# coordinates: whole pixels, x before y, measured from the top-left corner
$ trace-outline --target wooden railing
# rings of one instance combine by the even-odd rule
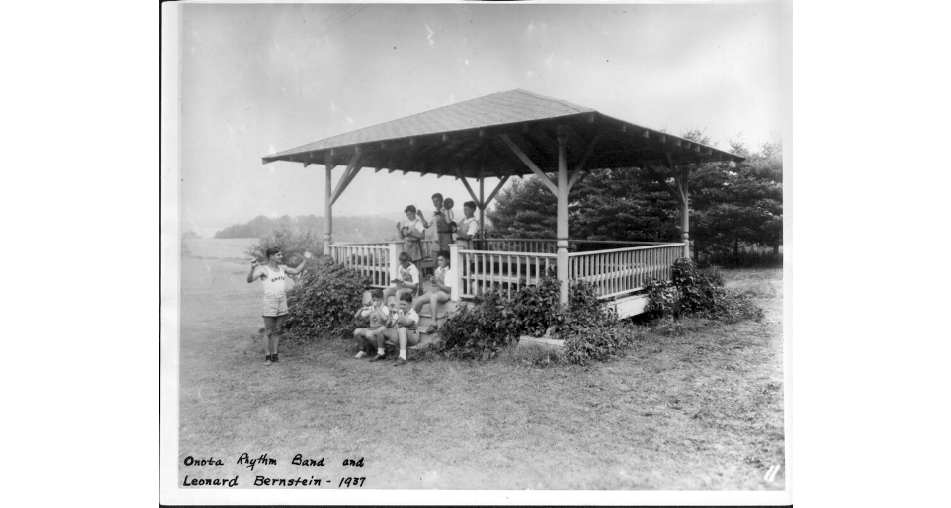
[[[557,241],[546,239],[487,239],[485,240],[476,240],[475,245],[477,250],[488,251],[518,252],[535,253],[557,253]]]
[[[648,279],[653,278],[663,280],[669,280],[671,276],[671,266],[675,260],[683,255],[683,244],[661,244],[658,245],[569,253],[569,279],[574,280],[583,280],[594,284],[599,298],[604,299],[620,296],[643,289]]]
[[[330,249],[330,254],[335,261],[369,279],[372,287],[386,287],[390,284],[391,273],[395,265],[392,253],[394,249],[392,243],[369,243],[367,244],[331,244]]]
[[[459,286],[458,291],[454,291],[454,299],[475,297],[494,287],[499,289],[510,297],[522,287],[528,285],[536,285],[546,274],[555,275],[557,260],[557,254],[515,252],[509,251],[494,251],[466,250],[453,247],[449,251],[455,251],[455,269]]]
[[[457,284],[452,295],[453,300],[476,297],[494,286],[510,296],[525,286],[536,285],[545,275],[556,276],[557,256],[555,252],[526,252],[513,249],[533,248],[548,249],[547,245],[556,246],[556,242],[547,240],[493,240],[498,247],[506,247],[514,250],[488,250],[464,249],[455,245],[450,246],[450,265],[455,268]],[[569,252],[569,279],[583,280],[594,284],[599,298],[608,299],[642,290],[649,277],[664,280],[670,279],[670,269],[674,260],[682,256],[683,244],[667,243],[631,246],[622,248]],[[381,288],[388,286],[398,267],[398,255],[403,249],[403,242],[334,244],[329,247],[333,259],[370,280],[371,286]],[[436,248],[431,241],[425,241],[424,252],[434,258]],[[577,247],[589,249],[593,242],[577,241]]]
[[[542,253],[557,253],[557,240],[553,239],[488,239],[475,241],[475,248],[478,250],[515,252]],[[670,242],[637,242],[615,241],[569,240],[569,252],[577,252],[632,247],[649,246],[670,245]]]

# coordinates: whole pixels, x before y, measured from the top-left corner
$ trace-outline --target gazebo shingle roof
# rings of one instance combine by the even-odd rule
[[[523,90],[515,89],[453,104],[328,138],[264,157],[262,162],[287,161],[308,164],[347,164],[357,150],[361,152],[359,159],[362,166],[409,172],[461,175],[469,177],[531,174],[530,170],[499,137],[505,135],[546,172],[557,168],[557,144],[553,144],[558,126],[567,127],[569,135],[569,163],[580,158],[597,135],[597,144],[584,167],[589,168],[634,166],[646,163],[684,163],[712,161],[739,161],[743,159],[717,149],[609,117],[589,108]]]

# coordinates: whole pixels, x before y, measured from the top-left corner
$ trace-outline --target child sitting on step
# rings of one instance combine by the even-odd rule
[[[425,332],[431,334],[438,331],[438,310],[439,304],[449,301],[455,277],[454,273],[449,265],[449,259],[450,255],[448,250],[440,250],[437,255],[437,268],[435,269],[434,274],[430,279],[432,285],[431,289],[413,301],[413,308],[418,314],[427,302],[430,306],[430,310],[433,322]]]
[[[383,291],[384,302],[389,303],[392,296],[397,296],[402,293],[417,294],[421,283],[419,271],[415,265],[411,262],[411,254],[402,251],[399,255],[399,260],[398,277],[393,279],[393,283]]]
[[[374,289],[371,293],[371,305],[358,309],[353,318],[369,318],[369,327],[365,328],[356,328],[353,333],[354,339],[360,349],[355,358],[362,358],[373,352],[372,350],[376,343],[374,332],[385,328],[390,314],[389,309],[383,305],[383,295],[382,291],[378,289]],[[371,361],[376,361],[386,356],[383,348],[377,348],[376,355],[371,358]]]
[[[393,313],[387,323],[387,327],[376,330],[374,334],[378,349],[384,347],[387,341],[399,344],[400,352],[398,360],[394,366],[400,366],[405,364],[407,360],[407,345],[413,346],[419,343],[419,336],[417,332],[417,325],[420,319],[417,313],[412,307],[412,293],[400,293],[399,298],[399,309]]]

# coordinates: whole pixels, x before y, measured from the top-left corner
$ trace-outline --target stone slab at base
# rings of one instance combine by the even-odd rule
[[[547,347],[562,348],[564,345],[565,340],[553,339],[547,336],[539,337],[535,337],[524,335],[519,337],[517,348],[526,345],[533,344]]]
[[[650,301],[648,296],[644,294],[640,294],[622,298],[612,301],[605,302],[605,306],[615,311],[617,315],[618,319],[624,319],[644,313],[646,308]]]

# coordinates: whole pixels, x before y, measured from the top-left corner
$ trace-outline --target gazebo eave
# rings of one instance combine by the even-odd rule
[[[707,162],[740,162],[744,159],[727,152],[662,132],[615,119],[596,112],[471,129],[442,131],[413,136],[405,136],[310,149],[314,143],[261,158],[264,164],[281,161],[310,165],[317,164],[334,166],[346,163],[359,151],[365,167],[420,174],[455,175],[458,169],[466,178],[522,176],[534,173],[500,141],[500,136],[507,136],[534,159],[541,161],[539,165],[544,171],[557,171],[557,155],[552,148],[559,124],[568,128],[569,134],[569,164],[580,157],[582,150],[571,145],[587,146],[593,138],[599,138],[599,148],[589,158],[584,169],[636,166],[647,163],[666,164],[669,156],[678,164],[697,164]]]

